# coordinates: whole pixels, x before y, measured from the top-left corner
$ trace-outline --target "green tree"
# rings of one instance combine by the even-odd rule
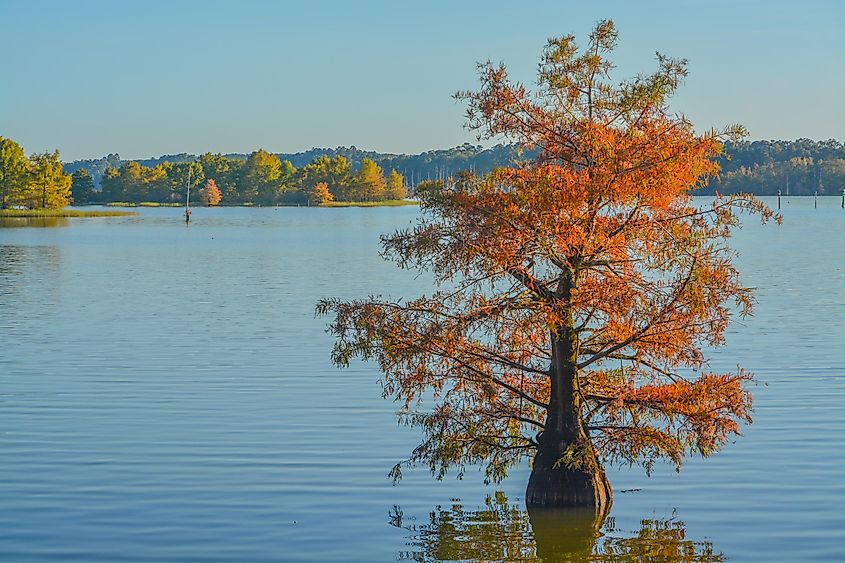
[[[329,169],[329,178],[328,185],[335,199],[344,199],[350,187],[352,178],[352,169],[350,161],[342,155],[337,155],[331,158]]]
[[[245,201],[241,193],[241,188],[240,184],[242,173],[245,163],[245,159],[231,159],[229,162],[230,171],[226,180],[219,183],[222,194],[222,198],[221,202],[225,204],[240,204]]]
[[[163,203],[170,201],[172,191],[170,180],[168,174],[171,168],[163,164],[159,164],[151,168],[145,168],[144,173],[144,177],[146,197],[146,201],[151,201]]]
[[[96,194],[92,177],[86,168],[80,168],[71,175],[71,194],[72,202],[77,205],[91,203],[94,199]]]
[[[282,164],[278,157],[260,148],[249,155],[241,172],[240,194],[245,203],[270,204],[275,202],[281,191],[283,172]]]
[[[351,164],[343,155],[337,155],[330,158],[326,155],[320,155],[299,170],[299,188],[304,192],[309,194],[318,183],[325,183],[335,200],[349,200],[349,189],[352,177]]]
[[[407,194],[404,184],[404,178],[394,168],[388,176],[386,182],[385,198],[389,200],[400,200],[405,198]]]
[[[304,166],[299,171],[299,176],[298,181],[300,189],[306,192],[310,192],[317,184],[324,183],[330,187],[330,177],[331,159],[326,155],[320,155]]]
[[[170,195],[171,201],[181,202],[185,200],[186,196],[186,190],[190,184],[191,195],[198,195],[199,188],[205,178],[201,164],[195,161],[174,163],[168,171],[168,175],[171,194]]]
[[[132,161],[128,161],[120,169],[121,176],[120,180],[121,184],[122,199],[131,202],[140,202],[146,200],[146,186],[144,180],[144,173],[143,168],[139,163]]]
[[[42,153],[31,155],[31,169],[29,186],[24,199],[24,205],[30,208],[61,208],[67,206],[70,201],[71,176],[63,172],[63,166],[58,150],[51,153]]]
[[[122,201],[123,194],[120,173],[115,167],[109,166],[104,173],[101,182],[101,196],[104,202],[113,202]]]
[[[0,210],[17,203],[23,196],[27,189],[30,164],[21,146],[10,139],[0,137]]]
[[[274,193],[268,193],[268,204],[277,204],[282,201],[285,195],[295,191],[296,187],[297,168],[288,160],[281,161],[279,183]]]
[[[202,167],[205,178],[214,180],[221,193],[221,201],[228,204],[240,203],[240,197],[237,190],[238,177],[243,161],[239,159],[230,159],[221,154],[203,153],[198,160]]]

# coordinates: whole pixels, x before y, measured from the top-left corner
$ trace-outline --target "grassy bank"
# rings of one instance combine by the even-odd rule
[[[359,202],[343,202],[339,201],[331,202],[322,206],[323,207],[389,207],[402,206],[419,205],[419,202],[414,200],[387,200],[383,201]]]
[[[133,212],[123,211],[113,211],[95,210],[89,211],[74,209],[5,209],[0,211],[0,218],[29,218],[72,217],[103,217],[124,216],[137,215]]]
[[[110,207],[179,207],[184,206],[184,203],[171,203],[149,202],[110,202],[103,205]]]

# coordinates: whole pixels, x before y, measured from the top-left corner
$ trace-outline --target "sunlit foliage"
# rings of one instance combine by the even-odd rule
[[[394,170],[386,179],[379,165],[366,158],[355,172],[347,159],[338,155],[331,158],[322,154],[298,170],[290,162],[264,150],[259,150],[250,154],[245,160],[207,153],[194,160],[175,162],[166,161],[152,166],[146,166],[134,161],[123,162],[118,168],[109,166],[103,173],[100,193],[95,192],[86,200],[100,203],[115,202],[139,203],[144,202],[170,203],[183,200],[188,183],[194,188],[201,186],[204,180],[214,180],[220,192],[220,203],[226,205],[269,205],[302,204],[311,202],[316,185],[325,184],[333,201],[373,202],[403,199],[407,195],[403,177]]]
[[[333,201],[333,197],[328,188],[328,184],[324,182],[319,182],[313,187],[310,194],[310,202],[314,205],[324,205]]]
[[[451,468],[483,463],[488,479],[499,480],[522,457],[551,456],[554,463],[593,472],[604,463],[643,464],[647,471],[661,457],[679,466],[687,454],[710,455],[740,431],[740,423],[751,421],[750,375],[742,370],[717,374],[708,369],[702,349],[722,343],[731,316],[751,313],[753,292],[742,284],[726,243],[743,210],[769,220],[773,213],[751,196],[718,197],[698,208],[689,194],[717,174],[723,140],[743,134],[741,126],[697,134],[686,117],[668,112],[668,100],[686,75],[685,61],[658,55],[656,72],[615,84],[610,77],[617,33],[611,21],[598,24],[582,52],[571,35],[550,40],[542,56],[536,93],[509,79],[504,65],[480,64],[481,89],[456,95],[468,105],[468,125],[482,137],[515,142],[537,157],[481,176],[465,173],[453,182],[431,184],[418,192],[424,216],[415,227],[383,237],[383,255],[403,268],[431,271],[439,290],[415,299],[321,300],[317,311],[334,316],[329,329],[337,338],[332,360],[343,367],[356,357],[375,361],[381,369],[384,394],[402,404],[401,419],[424,430],[424,439],[405,463],[423,463],[439,478]],[[430,410],[419,408],[422,400],[433,400]]]
[[[386,182],[386,189],[385,198],[389,200],[399,200],[404,199],[407,195],[407,191],[404,184],[404,178],[394,168],[387,177]]]
[[[12,140],[0,137],[0,209],[6,209],[10,207],[21,207],[29,209],[54,209],[64,207],[70,203],[71,176],[63,172],[63,167],[58,151],[33,154],[27,158],[21,146]]]
[[[206,182],[204,187],[200,191],[200,198],[204,205],[209,206],[215,206],[219,204],[222,198],[221,192],[213,178],[209,178]]]

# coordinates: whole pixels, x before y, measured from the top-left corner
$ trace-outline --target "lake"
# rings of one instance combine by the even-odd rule
[[[349,298],[378,293],[411,296],[430,290],[430,282],[380,260],[378,235],[412,224],[418,208],[241,208],[195,209],[191,226],[184,226],[180,208],[138,209],[140,216],[5,223],[0,239],[0,560],[142,560],[423,561],[446,559],[527,560],[630,559],[770,561],[845,561],[845,214],[839,199],[785,198],[782,226],[748,223],[733,239],[745,283],[758,288],[756,314],[731,326],[727,345],[711,353],[713,369],[733,370],[738,363],[757,375],[754,422],[737,441],[709,459],[691,459],[680,473],[660,465],[649,478],[639,469],[615,468],[608,472],[616,493],[611,513],[598,534],[583,514],[526,515],[523,498],[529,468],[522,466],[499,485],[484,486],[482,474],[469,470],[464,480],[435,481],[423,467],[410,472],[394,487],[386,473],[417,444],[417,430],[397,425],[394,404],[382,399],[376,366],[358,363],[339,371],[328,361],[332,340],[325,332],[326,319],[314,318],[314,302],[327,295]]]

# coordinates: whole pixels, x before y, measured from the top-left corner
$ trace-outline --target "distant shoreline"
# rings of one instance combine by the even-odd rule
[[[262,206],[254,205],[228,205],[206,206],[202,205],[192,206],[199,209],[212,207],[231,208],[254,208],[299,207],[320,207],[324,208],[339,207],[391,207],[414,206],[419,205],[419,201],[415,200],[405,199],[401,200],[363,201],[335,201],[320,205],[316,205],[298,204],[294,203]],[[135,202],[110,202],[106,203],[94,203],[79,205],[74,207],[111,207],[118,208],[123,207],[127,208],[148,207],[171,207],[180,208],[184,207],[184,203]]]

